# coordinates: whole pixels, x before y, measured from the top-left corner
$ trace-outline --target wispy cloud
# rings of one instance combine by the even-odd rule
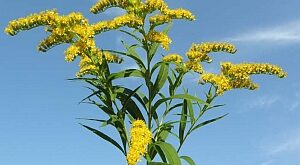
[[[276,144],[273,144],[269,151],[270,156],[271,155],[280,154],[278,153],[295,152],[299,152],[300,154],[300,132],[296,132],[296,133],[290,135],[280,142]]]
[[[266,95],[262,96],[258,98],[252,102],[251,103],[250,109],[251,108],[269,108],[273,106],[276,102],[280,100],[280,97],[279,96],[269,95]]]
[[[241,42],[268,42],[287,43],[291,43],[300,42],[300,20],[296,20],[298,21],[291,22],[283,25],[272,26],[263,28],[258,28],[243,32],[233,37],[228,38],[226,39],[230,41]]]
[[[274,161],[273,160],[269,160],[267,161],[262,163],[261,165],[269,165],[273,164]]]

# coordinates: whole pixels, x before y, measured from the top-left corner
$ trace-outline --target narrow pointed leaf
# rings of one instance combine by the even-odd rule
[[[179,130],[179,139],[180,144],[182,144],[184,140],[184,134],[186,126],[187,120],[187,115],[188,111],[186,98],[183,102],[183,106],[182,108],[180,121]]]
[[[123,105],[125,105],[125,107],[124,107],[129,114],[130,112],[130,114],[133,118],[138,119],[145,120],[142,113],[136,103],[130,98],[128,100],[128,95],[127,95],[123,93],[118,93],[117,98],[121,101]],[[126,106],[125,103],[125,101],[126,102]]]
[[[123,41],[122,42],[127,51],[126,56],[131,57],[129,58],[133,59],[143,72],[147,69],[146,68],[143,62],[143,61],[139,55],[136,51],[135,49],[138,47],[140,47],[140,46],[136,44],[131,46],[130,46]]]
[[[169,65],[165,63],[162,63],[160,66],[160,70],[157,76],[156,80],[154,84],[154,88],[153,95],[154,95],[157,94],[164,85],[168,77]],[[153,97],[155,96],[151,96]]]
[[[196,164],[193,160],[193,159],[187,156],[181,156],[180,158],[184,160],[188,163],[190,164],[188,165],[196,165]]]
[[[108,75],[108,80],[110,81],[121,78],[132,77],[139,77],[143,78],[144,76],[144,75],[140,70],[136,69],[127,69],[116,73],[112,73],[109,77]]]
[[[194,127],[191,131],[191,132],[201,127],[214,122],[219,120],[228,115],[229,114],[225,114],[225,115],[220,116],[216,118],[212,119],[202,122]]]
[[[195,101],[199,103],[206,104],[205,102],[197,97],[187,94],[178,94],[170,97],[157,100],[155,104],[153,106],[153,111],[154,111],[163,103],[169,100],[176,99],[186,99]]]
[[[187,100],[187,106],[188,110],[189,114],[188,112],[190,119],[190,120],[192,124],[195,123],[195,120],[193,107],[192,102],[189,100]]]
[[[176,165],[181,165],[181,162],[177,152],[174,147],[170,144],[165,142],[157,142],[156,145],[159,146],[159,147],[163,152],[168,161],[169,164]]]
[[[79,125],[81,125],[92,132],[100,137],[105,140],[109,142],[119,149],[124,155],[125,153],[125,152],[121,146],[114,140],[112,138],[105,134],[100,131],[85,125],[81,124]]]
[[[159,162],[150,162],[149,165],[171,165],[171,164]]]

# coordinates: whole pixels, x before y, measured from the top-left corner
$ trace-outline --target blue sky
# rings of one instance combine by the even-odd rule
[[[173,41],[170,52],[184,53],[189,47],[192,42],[200,43],[206,41],[231,41],[237,46],[238,51],[235,55],[217,54],[213,55],[215,60],[213,66],[208,66],[208,70],[218,72],[218,63],[222,61],[245,62],[268,62],[280,65],[290,74],[284,79],[278,79],[272,76],[255,76],[254,80],[260,84],[261,88],[255,91],[238,90],[225,93],[223,97],[218,99],[216,103],[226,103],[226,106],[207,115],[211,117],[222,114],[230,113],[225,119],[204,128],[193,134],[181,151],[181,155],[191,155],[197,164],[214,165],[300,165],[300,82],[299,66],[300,58],[298,54],[300,50],[300,0],[281,0],[265,1],[255,0],[249,1],[229,0],[225,1],[209,0],[200,1],[196,0],[185,1],[181,0],[174,1],[168,0],[170,8],[183,7],[191,10],[197,17],[196,22],[176,21],[170,34]],[[35,165],[39,164],[48,165],[65,165],[125,164],[124,159],[121,154],[107,143],[82,128],[78,123],[77,117],[101,117],[101,113],[89,105],[79,104],[80,99],[87,95],[88,91],[84,89],[83,84],[67,81],[66,78],[72,78],[77,69],[77,63],[64,63],[63,50],[67,47],[63,46],[57,47],[46,53],[38,53],[36,49],[37,43],[47,35],[41,27],[12,37],[0,33],[1,53],[0,70],[2,74],[0,84],[0,164],[11,165]],[[100,19],[105,19],[114,17],[118,12],[110,10],[109,14],[93,15],[88,12],[89,8],[95,1],[81,0],[64,1],[52,0],[35,1],[31,0],[23,1],[8,1],[2,0],[0,8],[0,27],[3,31],[9,20],[47,9],[57,8],[60,13],[66,14],[72,11],[80,11],[94,22]],[[99,38],[99,43],[105,47],[116,49],[120,48],[119,40],[123,38],[118,34],[108,32]],[[196,81],[195,77],[189,77],[185,84],[194,88]],[[124,67],[132,67],[130,63]]]

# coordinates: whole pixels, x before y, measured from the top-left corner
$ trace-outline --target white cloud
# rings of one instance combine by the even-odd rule
[[[297,102],[292,103],[289,109],[289,111],[295,111],[298,107],[299,109],[300,103],[300,102],[297,101]]]
[[[269,165],[273,164],[273,160],[269,160],[265,162],[260,165]]]
[[[294,97],[289,105],[291,105],[289,107],[289,111],[294,111],[298,109],[299,109],[300,105],[300,100],[299,102],[300,98],[300,92],[296,92],[294,95]]]
[[[226,39],[230,41],[243,42],[268,42],[287,43],[291,43],[300,42],[300,20],[281,25],[271,27],[261,28],[254,29],[247,32],[244,32],[233,37],[228,38]]]
[[[298,152],[300,155],[300,132],[297,132],[289,135],[280,142],[276,142],[278,143],[272,145],[272,147],[270,147],[268,154],[270,155],[274,155],[282,153],[291,152]]]
[[[263,95],[265,96],[261,96],[256,99],[252,102],[251,101],[250,108],[250,109],[257,108],[267,108],[267,109],[271,107],[273,106],[271,105],[273,105],[280,100],[280,97],[279,96],[269,95]]]

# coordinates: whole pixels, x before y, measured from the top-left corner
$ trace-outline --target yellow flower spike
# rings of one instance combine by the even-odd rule
[[[234,64],[227,62],[225,63],[221,63],[221,70],[223,73],[224,74],[230,77],[234,77],[240,79],[247,79],[249,75],[256,74],[263,74],[276,75],[280,78],[286,77],[287,75],[287,73],[283,71],[283,69],[276,65],[265,63],[248,63]]]
[[[234,53],[236,52],[236,49],[234,45],[229,43],[221,42],[207,42],[197,45],[195,45],[195,49],[200,51],[204,53],[219,52],[221,51],[233,54]]]
[[[171,54],[164,56],[162,60],[162,61],[167,62],[169,62],[182,63],[183,59],[183,57],[178,54]]]
[[[171,22],[171,18],[169,16],[165,15],[153,15],[155,16],[151,16],[149,19],[150,24],[156,26]]]
[[[250,78],[246,79],[232,79],[230,82],[230,86],[231,84],[232,88],[238,89],[239,88],[243,88],[251,90],[254,90],[258,88],[259,87],[258,84],[252,82]]]
[[[102,55],[100,59],[98,56],[96,56],[90,57],[86,55],[80,55],[81,59],[79,65],[80,69],[79,70],[76,74],[77,77],[82,77],[89,74],[89,75],[93,75],[96,76],[100,75],[101,71],[97,66],[102,63]]]
[[[202,74],[204,71],[202,65],[197,61],[188,61],[185,63],[185,67],[189,70],[192,70],[200,74]]]
[[[194,44],[194,42],[186,54],[190,60],[197,60],[203,62],[210,62],[212,61],[211,57],[208,56],[208,53],[215,52],[219,52],[221,51],[233,54],[234,53],[236,52],[236,49],[234,45],[229,43],[213,42],[204,42],[206,43],[198,44]]]
[[[94,29],[90,26],[84,26],[80,25],[82,26],[75,26],[74,29],[73,27],[71,31],[72,31],[77,34],[80,38],[85,38],[83,39],[89,38],[93,38],[95,34]]]
[[[169,9],[162,11],[163,14],[168,16],[169,18],[174,19],[186,19],[191,21],[195,20],[195,16],[188,10],[180,8],[181,9],[172,9],[174,10]]]
[[[102,21],[100,22],[99,22],[95,24],[91,25],[92,28],[95,34],[99,34],[108,30],[110,30],[109,27],[109,21]]]
[[[80,47],[79,47],[75,44],[71,45],[64,53],[65,55],[65,59],[68,63],[69,62],[75,61],[74,60],[77,56],[81,54],[81,50]]]
[[[102,12],[109,8],[114,7],[119,7],[124,9],[127,8],[130,4],[131,3],[127,0],[100,0],[90,8],[90,11],[95,14]]]
[[[9,22],[8,26],[5,28],[5,32],[10,35],[16,35],[18,32],[31,29],[39,26],[48,25],[52,25],[56,23],[52,23],[57,19],[58,15],[58,14],[56,10],[48,10],[38,13],[32,14],[26,17],[20,18]]]
[[[193,61],[199,61],[201,62],[206,61],[210,62],[211,60],[211,59],[207,54],[200,51],[197,51],[194,46],[194,43],[187,53],[186,54],[189,59]]]
[[[232,89],[232,86],[230,84],[230,80],[223,75],[218,75],[210,73],[205,73],[201,75],[201,79],[206,83],[208,82],[214,84],[217,88],[217,92],[216,90],[217,95],[222,95],[224,92]]]
[[[141,26],[143,25],[143,21],[142,19],[138,17],[133,14],[126,14],[115,18],[111,21],[108,23],[109,29],[116,29],[123,26],[134,27],[132,28],[136,27]]]
[[[166,3],[165,4],[164,0],[146,0],[145,3],[145,5],[144,12],[148,13],[152,13],[153,11],[158,10],[162,12],[168,9],[168,7]]]
[[[169,50],[169,46],[172,41],[171,40],[167,35],[161,32],[153,31],[152,31],[148,33],[147,38],[149,41],[154,42],[161,43],[162,47],[166,50]]]
[[[133,14],[126,14],[119,16],[113,19],[114,20],[106,21],[98,22],[98,23],[91,25],[91,30],[92,28],[95,34],[99,34],[106,31],[111,30],[117,29],[121,27],[126,26],[133,28],[135,28],[139,26],[142,26],[144,22],[143,22],[142,18],[138,17]]]
[[[104,51],[99,54],[100,55],[101,53],[101,56],[104,56],[105,60],[110,63],[119,63],[120,64],[123,60],[123,59],[116,55],[114,54],[109,53],[111,52]],[[100,56],[99,58],[101,58]]]
[[[136,165],[137,163],[140,159],[140,157],[145,155],[147,151],[147,147],[151,142],[152,136],[150,130],[149,130],[143,120],[137,120],[133,122],[132,125],[130,132],[131,139],[130,140],[129,150],[127,155],[126,157],[128,164],[129,165]]]
[[[90,58],[91,57],[89,57],[85,55],[84,55],[80,57],[82,58],[81,59],[79,65],[80,69],[79,70],[76,74],[77,77],[81,77],[87,74],[96,75],[97,75],[98,71],[96,66],[95,66]]]

